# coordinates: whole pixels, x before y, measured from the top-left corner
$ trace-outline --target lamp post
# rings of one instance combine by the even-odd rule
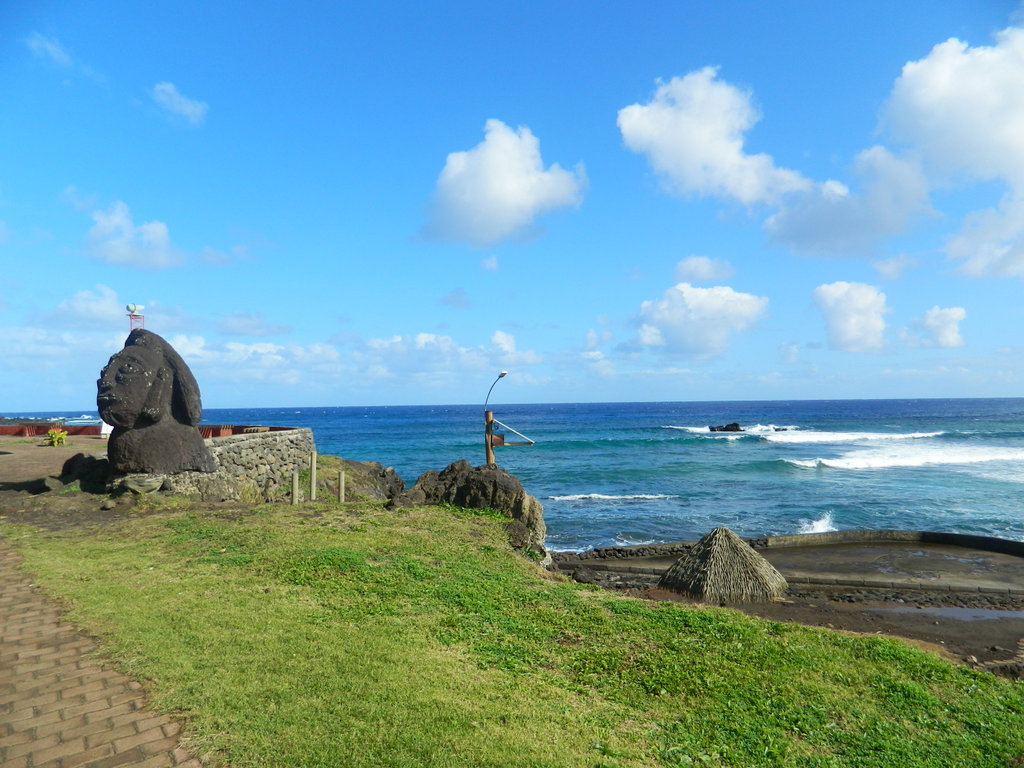
[[[499,371],[499,374],[492,384],[487,394],[484,405],[485,437],[486,461],[487,465],[496,465],[493,449],[493,412],[487,409],[490,395],[496,383],[502,378],[508,375],[508,371]]]

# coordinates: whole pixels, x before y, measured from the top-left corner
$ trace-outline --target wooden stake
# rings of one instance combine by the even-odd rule
[[[339,473],[338,496],[339,502],[344,503],[345,501],[345,471],[340,469]]]
[[[299,475],[298,471],[294,471],[292,478],[292,505],[299,505]]]
[[[314,450],[310,455],[310,500],[315,501],[317,497],[317,454]]]
[[[484,411],[485,429],[486,465],[492,465],[496,464],[493,449],[492,439],[493,433],[493,412],[489,410]]]

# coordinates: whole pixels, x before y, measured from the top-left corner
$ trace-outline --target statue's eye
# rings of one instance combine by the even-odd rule
[[[130,362],[122,365],[119,369],[118,373],[129,375],[136,374],[140,372],[137,366]]]

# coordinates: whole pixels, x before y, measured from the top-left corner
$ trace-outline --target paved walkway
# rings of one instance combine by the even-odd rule
[[[198,768],[203,764],[178,744],[179,725],[167,716],[146,709],[143,686],[84,654],[94,649],[95,643],[62,618],[60,608],[33,587],[30,579],[16,568],[21,558],[0,540],[0,766],[6,768],[113,768],[117,766],[145,768]]]

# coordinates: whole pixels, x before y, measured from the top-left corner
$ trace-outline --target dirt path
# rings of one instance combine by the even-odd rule
[[[72,456],[79,453],[98,454],[106,455],[106,439],[99,436],[87,435],[70,436],[66,445],[53,447],[46,445],[44,437],[21,437],[0,435],[0,483],[24,482],[52,475],[59,475],[64,462]]]

